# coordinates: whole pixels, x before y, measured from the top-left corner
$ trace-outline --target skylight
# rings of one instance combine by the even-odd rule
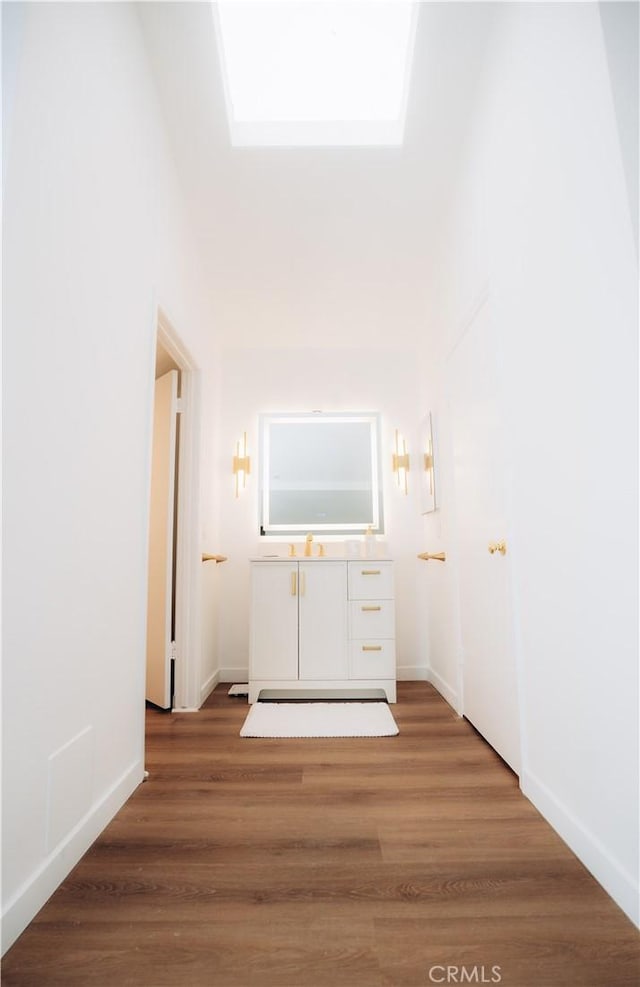
[[[404,135],[404,120],[418,4],[401,0],[238,0],[224,0],[213,5],[225,85],[231,140],[235,146],[362,145],[400,145]]]

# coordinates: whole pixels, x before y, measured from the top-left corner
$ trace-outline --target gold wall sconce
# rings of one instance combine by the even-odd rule
[[[236,443],[236,451],[233,460],[233,473],[235,477],[235,493],[236,499],[239,495],[240,491],[245,489],[246,485],[246,478],[250,473],[250,458],[247,453],[247,434],[245,431],[241,440]]]
[[[431,414],[427,413],[421,423],[420,430],[420,442],[422,466],[419,475],[421,513],[426,514],[432,512],[436,509],[435,471],[434,460],[434,446]]]
[[[410,462],[405,440],[396,428],[395,433],[395,450],[392,457],[392,467],[399,489],[403,491],[405,495],[408,493],[408,474],[410,466]]]

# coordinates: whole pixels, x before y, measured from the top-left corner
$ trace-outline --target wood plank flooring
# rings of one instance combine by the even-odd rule
[[[420,987],[434,983],[500,983],[506,987],[623,987],[640,984],[640,937],[637,931],[519,791],[516,778],[466,721],[458,719],[429,684],[399,683],[399,703],[392,708],[401,732],[393,738],[346,740],[251,740],[238,737],[248,705],[227,695],[228,685],[219,685],[199,714],[170,715],[147,712],[147,768],[151,773],[5,957],[2,966],[3,986],[112,985],[119,987]]]

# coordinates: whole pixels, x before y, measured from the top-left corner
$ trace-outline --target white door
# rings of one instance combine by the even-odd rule
[[[296,680],[298,676],[298,564],[256,562],[251,564],[250,675],[251,680]]]
[[[326,680],[337,679],[344,680],[348,679],[347,586],[347,565],[343,562],[322,562],[299,563],[299,606],[300,616],[299,639],[299,676],[301,680]]]
[[[172,608],[174,573],[174,541],[178,372],[174,369],[156,380],[155,387],[150,512],[147,633],[146,690],[147,700],[164,709],[171,707]]]
[[[519,719],[516,676],[507,515],[506,462],[500,400],[501,387],[495,328],[492,321],[489,301],[485,301],[450,358],[448,373],[449,402],[451,412],[461,631],[463,658],[463,713],[516,773],[520,767]]]

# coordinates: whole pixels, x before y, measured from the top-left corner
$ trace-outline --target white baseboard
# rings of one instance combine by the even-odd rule
[[[221,680],[219,670],[211,674],[201,687],[200,692],[200,704],[202,705]]]
[[[637,875],[626,872],[609,850],[591,833],[580,822],[554,795],[548,788],[527,770],[523,770],[521,781],[521,788],[523,792],[612,898],[636,926],[640,927],[640,890]]]
[[[142,761],[136,760],[119,779],[90,810],[69,834],[42,863],[9,901],[2,916],[2,955],[8,949],[23,931],[104,829],[127,799],[143,780],[144,768]]]
[[[428,679],[440,694],[459,716],[461,712],[458,692],[452,687],[436,672],[432,669],[428,670]]]

